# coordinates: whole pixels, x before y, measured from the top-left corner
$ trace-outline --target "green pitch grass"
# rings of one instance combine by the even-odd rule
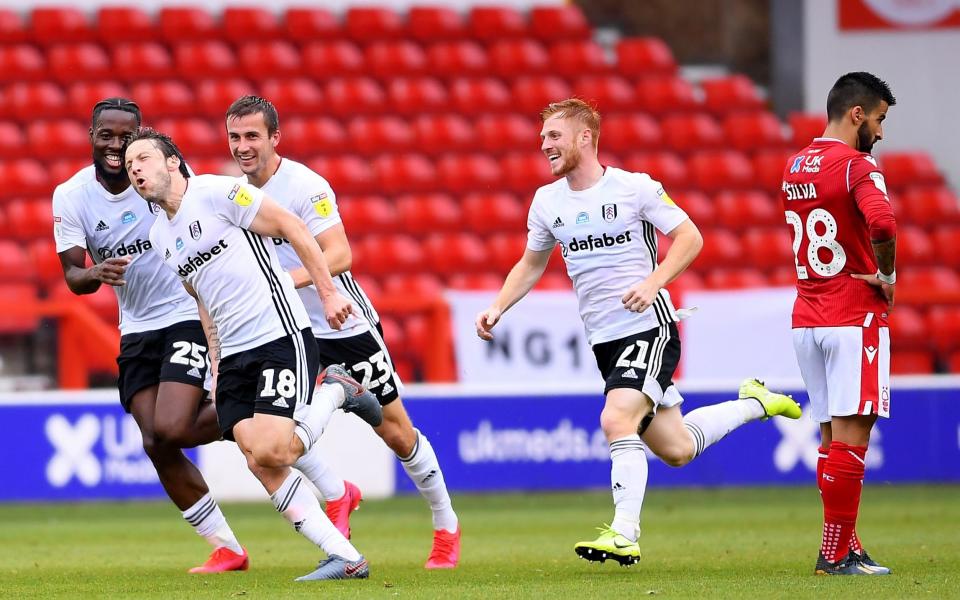
[[[251,555],[252,565],[249,572],[209,576],[187,575],[186,569],[202,562],[210,549],[191,531],[171,504],[159,502],[0,506],[0,597],[5,598],[374,598],[559,598],[563,599],[643,597],[684,598],[960,598],[960,486],[894,487],[875,484],[865,490],[860,530],[870,552],[895,571],[888,577],[826,578],[811,575],[819,544],[820,503],[813,487],[710,490],[649,490],[645,506],[640,565],[630,568],[580,561],[571,549],[576,541],[594,538],[593,527],[611,518],[608,492],[520,495],[461,495],[454,499],[464,528],[461,568],[448,572],[426,572],[422,567],[432,542],[429,513],[419,497],[364,502],[353,518],[353,540],[371,563],[371,579],[364,581],[293,583],[295,577],[310,571],[321,554],[294,532],[267,502],[224,506],[224,512]]]

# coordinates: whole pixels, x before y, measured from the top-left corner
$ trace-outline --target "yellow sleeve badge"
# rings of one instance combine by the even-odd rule
[[[311,197],[310,200],[316,213],[321,217],[325,218],[331,215],[333,211],[333,207],[327,193],[323,192],[321,194]]]

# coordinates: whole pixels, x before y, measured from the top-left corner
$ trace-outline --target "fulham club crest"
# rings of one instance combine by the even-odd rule
[[[189,229],[191,236],[194,240],[199,240],[202,232],[201,227],[199,221],[195,221],[190,224]]]
[[[603,217],[606,222],[610,223],[614,222],[617,217],[618,212],[617,210],[617,206],[614,202],[610,204],[604,204],[602,207],[602,213]]]

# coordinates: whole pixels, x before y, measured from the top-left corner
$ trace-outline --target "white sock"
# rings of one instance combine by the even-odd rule
[[[351,562],[360,559],[360,554],[345,537],[341,534],[327,517],[313,493],[306,486],[302,485],[302,476],[292,470],[279,488],[270,496],[275,507],[294,527],[301,534],[319,547],[329,555],[336,554]]]
[[[763,417],[765,413],[761,404],[755,399],[750,398],[730,401],[699,408],[684,416],[684,424],[692,438],[694,443],[694,458],[700,455],[706,448],[722,439],[732,431],[746,423]]]
[[[611,527],[618,533],[635,542],[639,533],[639,523],[648,475],[648,464],[639,435],[633,434],[610,442],[610,454],[612,463],[611,474],[612,493],[615,506],[615,516]]]
[[[433,513],[433,526],[435,530],[444,529],[451,533],[455,533],[458,527],[458,518],[452,507],[451,500],[445,484],[444,478],[434,451],[428,440],[420,431],[415,429],[417,437],[413,451],[408,457],[399,457],[404,468],[408,475],[422,495],[428,502]]]
[[[182,513],[183,517],[195,530],[197,534],[204,538],[215,548],[225,547],[237,554],[242,554],[243,550],[227,522],[219,506],[209,492],[192,506]]]
[[[343,388],[336,384],[321,384],[316,387],[310,406],[304,419],[295,427],[295,433],[301,440],[305,449],[305,453],[309,451],[322,434],[334,412],[341,407],[345,399],[345,394]]]
[[[343,479],[338,476],[323,458],[320,446],[315,446],[297,460],[293,467],[303,473],[317,488],[325,500],[336,500],[342,498],[346,491]]]

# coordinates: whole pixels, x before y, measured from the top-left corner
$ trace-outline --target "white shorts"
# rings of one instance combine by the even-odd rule
[[[799,366],[811,403],[810,417],[818,423],[830,422],[832,417],[875,414],[881,417],[889,417],[890,403],[889,373],[890,367],[889,332],[888,327],[878,327],[870,314],[865,322],[865,326],[797,328],[793,329],[794,346]]]

